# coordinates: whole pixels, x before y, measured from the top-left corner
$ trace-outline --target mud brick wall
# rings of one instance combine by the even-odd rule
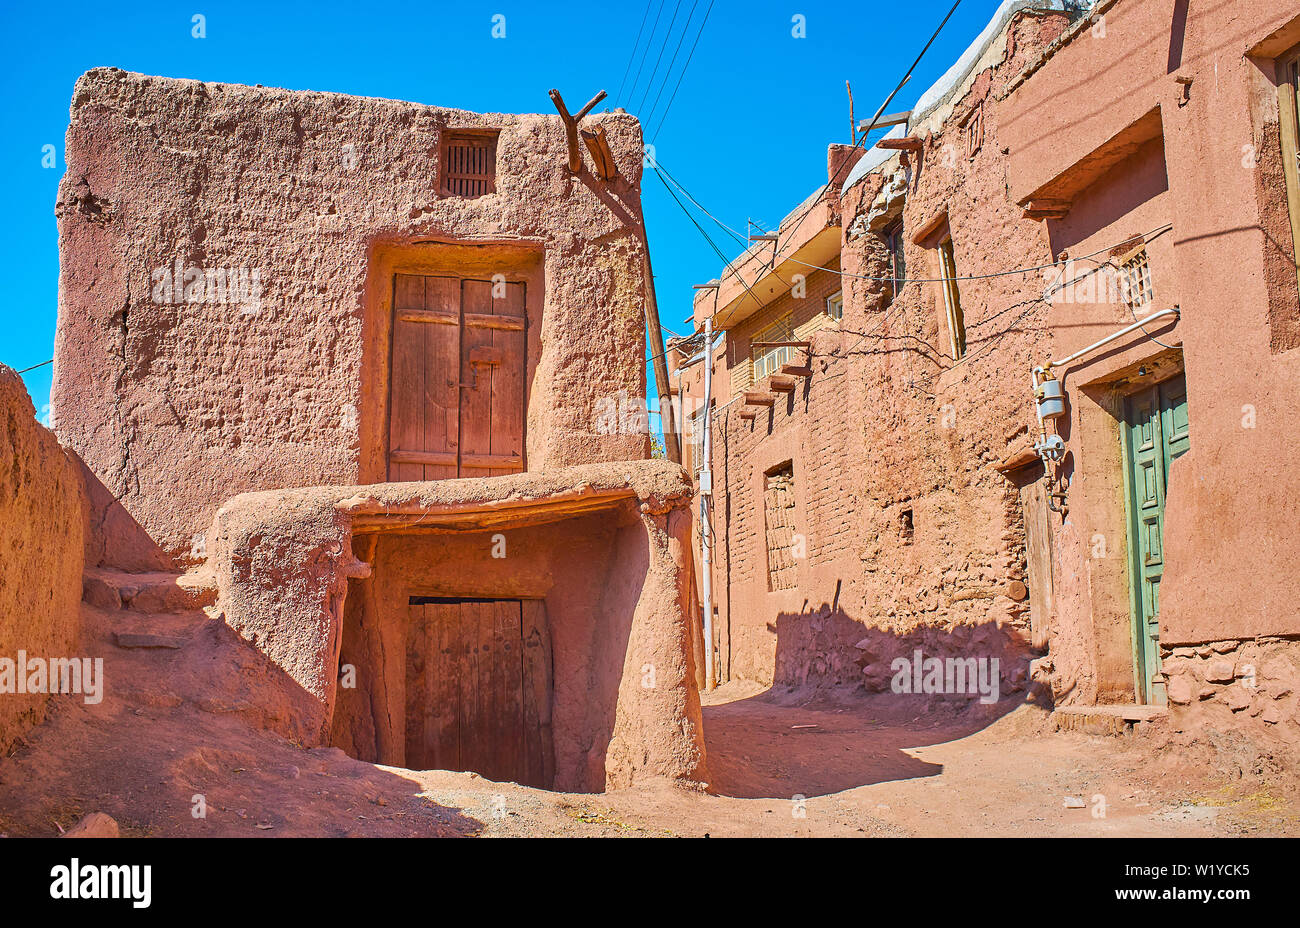
[[[0,658],[16,662],[21,649],[30,658],[74,658],[80,631],[85,505],[79,464],[36,419],[34,407],[18,374],[0,364],[0,528]],[[10,679],[0,697],[0,752],[6,752],[15,739],[45,718],[47,695],[11,692],[16,682]]]
[[[926,144],[921,156],[851,187],[838,205],[843,225],[841,259],[846,276],[827,282],[813,272],[807,281],[820,297],[844,289],[845,319],[811,334],[813,375],[750,422],[740,418],[741,399],[720,414],[713,442],[718,467],[719,582],[724,658],[732,676],[775,685],[856,686],[874,679],[879,663],[923,645],[927,654],[968,654],[973,640],[987,657],[1002,657],[1007,687],[1025,682],[1028,622],[1024,607],[1005,596],[1008,582],[1025,577],[1025,543],[1017,489],[995,467],[1011,450],[1031,441],[1028,371],[1048,351],[1041,274],[961,282],[971,363],[954,365],[948,357],[942,295],[936,284],[908,283],[886,308],[884,283],[890,272],[883,228],[903,216],[907,277],[939,277],[935,249],[910,237],[945,211],[953,231],[959,274],[1044,263],[1052,254],[1042,223],[1030,220],[1006,197],[995,93],[1066,28],[1066,16],[1018,16],[994,58],[918,129]],[[787,458],[793,461],[797,531],[806,536],[807,557],[798,563],[798,587],[768,593],[759,478]],[[770,320],[768,311],[737,328],[731,357],[733,388],[748,338]],[[973,146],[959,117],[974,106],[983,106],[983,137]]]
[[[202,559],[203,534],[220,502],[242,492],[299,486],[380,482],[386,478],[388,305],[393,255],[418,262],[456,247],[476,253],[476,274],[528,265],[530,317],[526,457],[529,470],[649,456],[647,434],[600,434],[594,424],[600,398],[644,395],[644,260],[640,210],[641,133],[635,118],[617,113],[592,116],[583,126],[603,126],[621,173],[607,185],[583,170],[569,174],[564,131],[558,116],[487,115],[404,102],[152,77],[102,67],[85,73],[75,85],[66,145],[68,168],[57,200],[62,272],[53,401],[59,435],[77,451],[124,513],[106,521],[119,535],[107,550],[131,554],[127,567],[153,567],[159,558]],[[497,131],[495,191],[476,198],[443,195],[439,182],[444,134],[450,129]],[[177,267],[227,275],[226,294],[207,286],[200,303],[160,289],[160,276]],[[259,300],[238,301],[232,291],[257,289]]]

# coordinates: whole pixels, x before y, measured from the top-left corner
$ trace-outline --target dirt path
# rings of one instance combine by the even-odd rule
[[[947,714],[863,699],[815,701],[729,686],[707,696],[704,714],[712,793],[661,782],[601,795],[562,794],[487,781],[473,774],[400,770],[352,760],[336,749],[302,749],[257,727],[258,667],[248,664],[242,646],[200,613],[152,618],[150,628],[193,636],[189,645],[178,651],[131,651],[110,644],[123,616],[85,607],[87,651],[105,654],[109,685],[103,702],[91,707],[66,696],[0,767],[0,835],[51,836],[97,809],[115,817],[129,836],[471,836],[543,835],[678,836],[813,835],[862,836],[996,835],[1168,836],[1300,834],[1294,790],[1232,789],[1211,780],[1193,780],[1174,754],[1156,755],[1139,738],[1105,738],[1053,732],[1043,710],[1008,703]],[[1066,796],[1082,798],[1085,808],[1065,808]],[[1092,814],[1104,796],[1105,816]]]

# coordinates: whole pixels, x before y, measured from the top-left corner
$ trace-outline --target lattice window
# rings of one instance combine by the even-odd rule
[[[1149,305],[1153,300],[1153,290],[1148,255],[1143,246],[1121,260],[1119,264],[1122,297],[1127,304],[1135,310]]]
[[[441,193],[445,195],[472,198],[495,192],[496,144],[496,133],[474,132],[447,132],[444,137],[443,148]]]
[[[796,541],[795,528],[795,500],[792,462],[787,462],[765,475],[764,500],[769,591],[791,589],[796,586],[797,578],[794,550]]]
[[[756,349],[753,361],[753,383],[779,371],[782,365],[793,362],[796,350],[790,346]],[[772,342],[793,341],[792,314],[787,314],[755,335],[753,342]]]

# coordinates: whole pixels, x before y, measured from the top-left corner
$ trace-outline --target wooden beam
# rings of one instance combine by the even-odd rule
[[[421,323],[456,325],[460,325],[460,316],[458,312],[447,311],[406,309],[397,311],[397,317],[399,321]]]
[[[807,366],[796,364],[784,364],[780,369],[782,374],[798,377],[810,377],[813,372],[812,368]]]
[[[775,401],[775,397],[770,393],[764,392],[753,392],[747,391],[744,393],[745,405],[762,406],[770,407],[774,405]]]
[[[600,180],[607,182],[618,176],[618,169],[603,126],[597,126],[594,130],[582,129],[580,133],[591,155],[596,175]]]
[[[1039,220],[1044,219],[1057,219],[1064,218],[1070,211],[1072,204],[1068,202],[1057,200],[1038,199],[1027,201],[1023,206],[1023,212],[1024,218]]]
[[[883,128],[907,123],[911,116],[912,111],[905,111],[884,115],[879,117],[874,121],[874,128]],[[864,132],[873,126],[872,120],[864,120],[859,123],[858,130]]]
[[[602,90],[598,93],[576,114],[570,115],[561,95],[557,89],[550,89],[549,95],[556,108],[565,127],[568,156],[568,168],[571,173],[578,173],[581,169],[581,155],[578,144],[578,123],[602,100],[607,96],[606,91]]]
[[[887,138],[879,140],[875,145],[876,148],[886,150],[898,150],[912,152],[919,152],[923,147],[924,143],[923,139],[916,137],[905,137],[903,138]]]
[[[794,393],[796,386],[794,378],[789,376],[775,375],[771,375],[768,380],[769,388],[773,391],[781,393]]]

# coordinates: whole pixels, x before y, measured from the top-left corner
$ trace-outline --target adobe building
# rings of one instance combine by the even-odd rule
[[[700,779],[704,769],[692,634],[689,483],[680,467],[650,459],[648,434],[604,433],[592,424],[603,397],[644,394],[645,254],[640,202],[641,139],[638,121],[620,111],[584,117],[485,114],[378,99],[175,80],[95,68],[76,82],[58,208],[62,271],[52,406],[56,433],[84,461],[90,497],[87,567],[142,571],[200,566],[216,590],[215,612],[282,672],[284,733],[306,744],[336,744],[359,758],[388,764],[465,770],[548,788],[596,791],[653,776]]]
[[[1062,713],[1108,707],[1121,722],[1155,717],[1171,705],[1175,730],[1240,730],[1294,744],[1300,737],[1296,690],[1300,675],[1296,452],[1292,430],[1300,324],[1295,232],[1300,229],[1295,90],[1300,11],[1248,0],[1207,10],[1123,0],[1076,11],[1057,2],[1008,0],[969,49],[875,147],[831,146],[827,184],[781,222],[775,241],[754,243],[695,298],[696,337],[672,353],[683,391],[702,400],[700,330],[707,314],[725,334],[713,355],[713,626],[720,676],[775,686],[857,686],[888,691],[891,658],[913,652],[1001,658],[1005,692],[1038,682]]]

